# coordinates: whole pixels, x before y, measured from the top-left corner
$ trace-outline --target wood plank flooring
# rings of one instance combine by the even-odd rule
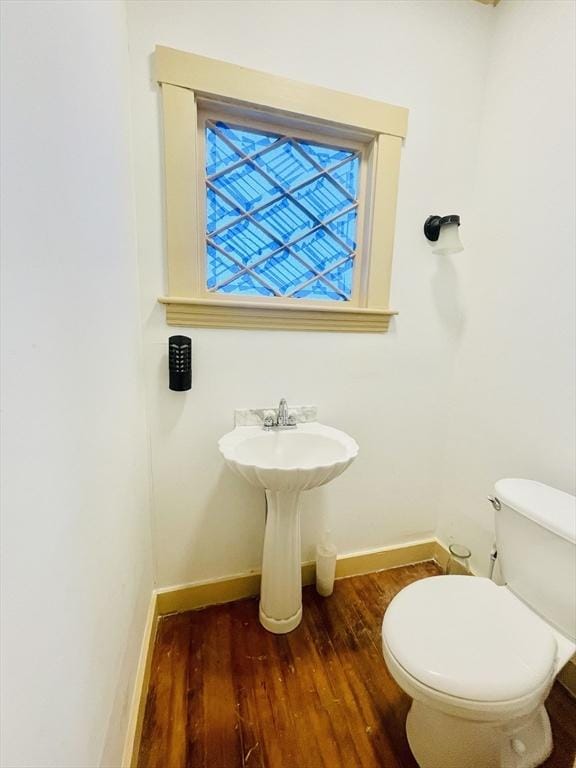
[[[382,656],[380,632],[384,610],[396,592],[412,581],[439,573],[434,563],[424,563],[337,581],[333,597],[321,599],[312,587],[304,588],[304,617],[300,627],[288,635],[276,636],[265,631],[258,622],[258,600],[252,599],[161,618],[155,647],[138,766],[144,768],[417,768],[406,741],[404,723],[410,702],[389,675]],[[576,756],[576,702],[556,683],[547,704],[555,737],[555,752],[545,764],[546,768],[573,768]]]

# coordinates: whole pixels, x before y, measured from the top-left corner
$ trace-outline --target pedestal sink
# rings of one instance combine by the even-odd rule
[[[300,492],[328,483],[342,473],[356,457],[359,449],[357,443],[345,433],[317,422],[309,422],[285,431],[266,431],[257,426],[238,427],[220,439],[218,446],[228,465],[251,484],[266,489],[267,513],[262,568],[262,577],[259,615],[261,624],[271,632],[278,634],[287,633],[299,625],[302,615],[299,499]]]

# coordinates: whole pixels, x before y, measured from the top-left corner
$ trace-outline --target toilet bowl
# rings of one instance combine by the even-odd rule
[[[549,721],[543,703],[559,670],[570,657],[576,646],[548,625],[505,587],[498,587],[488,579],[463,576],[439,576],[418,581],[401,591],[391,603],[385,615],[382,630],[383,654],[389,670],[398,684],[414,700],[407,722],[408,741],[421,768],[504,768],[527,768],[543,762],[550,753],[552,744]]]
[[[510,573],[523,576],[502,587],[485,578],[464,576],[439,576],[421,580],[404,588],[392,600],[384,616],[382,628],[382,649],[388,669],[400,687],[413,699],[405,727],[410,747],[420,768],[537,768],[552,751],[552,734],[544,703],[557,674],[576,650],[574,623],[576,616],[576,500],[571,496],[527,480],[500,481],[496,486],[503,519],[496,524],[499,558],[508,534],[515,534],[515,554],[522,552],[518,544],[524,542],[523,558],[533,558],[531,566],[516,567],[503,557],[503,572],[507,563]],[[549,535],[562,542],[554,541],[554,562],[547,562],[544,546]],[[547,514],[541,514],[536,525],[533,498],[540,513],[544,504],[553,523],[546,526]],[[548,601],[526,600],[525,595],[543,597],[554,587],[556,591]],[[540,551],[534,554],[530,545],[540,541]],[[523,537],[524,519],[529,525],[528,535]],[[542,528],[543,536],[536,536],[537,527]]]

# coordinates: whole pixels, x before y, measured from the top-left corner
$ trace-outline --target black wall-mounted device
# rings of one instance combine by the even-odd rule
[[[192,376],[191,365],[191,338],[180,335],[174,335],[169,338],[169,388],[174,391],[186,391],[191,389]]]

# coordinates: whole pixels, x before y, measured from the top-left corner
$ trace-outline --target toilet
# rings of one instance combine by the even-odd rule
[[[402,689],[413,699],[406,723],[408,741],[419,768],[534,768],[546,760],[552,749],[552,734],[544,702],[557,674],[576,650],[576,497],[534,481],[519,479],[502,479],[495,485],[496,537],[500,569],[505,585],[500,587],[488,578],[461,576],[437,576],[420,580],[402,589],[391,602],[385,614],[382,629],[383,654],[390,673]]]

